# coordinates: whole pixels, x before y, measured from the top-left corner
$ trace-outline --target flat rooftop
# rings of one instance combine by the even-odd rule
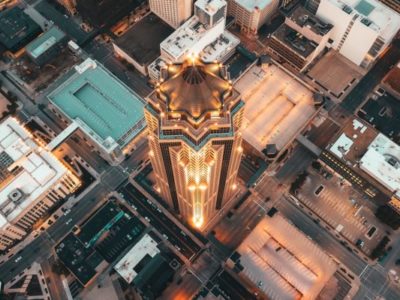
[[[208,35],[211,30],[216,30],[215,26],[209,29],[199,20],[198,16],[194,15],[177,29],[167,38],[160,44],[160,48],[176,58],[178,58],[184,55],[188,55],[190,50],[204,38]],[[223,30],[222,28],[221,32],[222,34]]]
[[[234,0],[234,1],[242,6],[242,7],[251,12],[257,8],[261,10],[262,10],[272,2],[274,1],[272,0]]]
[[[115,44],[140,64],[145,65],[149,64],[155,60],[160,54],[160,43],[173,33],[174,29],[167,24],[158,17],[152,13],[143,18],[122,35],[115,40]]]
[[[211,0],[213,1],[207,0],[197,0],[194,5],[202,9],[211,15],[215,14],[219,9],[227,5],[227,2],[224,0]]]
[[[342,131],[335,141],[330,147],[329,150],[336,156],[344,161],[352,164],[356,164],[357,160],[365,153],[368,147],[375,138],[377,134],[376,130],[366,124],[358,119],[354,118],[343,127]]]
[[[245,277],[252,282],[268,297],[279,299],[315,299],[332,276],[336,272],[337,264],[316,244],[307,238],[307,236],[284,218],[279,213],[275,213],[272,217],[266,216],[261,221],[236,250],[241,255],[240,260],[240,264],[245,268],[238,274]]]
[[[333,25],[324,22],[318,18],[308,10],[301,6],[297,6],[297,8],[288,16],[287,17],[301,27],[305,27],[309,29],[315,33],[321,36],[325,35],[332,29]]]
[[[394,91],[400,95],[400,61],[397,65],[390,70],[383,80],[383,83],[387,85]]]
[[[87,247],[89,245],[93,245],[105,230],[107,230],[117,221],[125,214],[117,205],[110,201],[105,205],[96,211],[94,215],[89,218],[85,223],[80,226],[80,231],[78,235],[79,240]]]
[[[400,146],[395,143],[383,134],[379,133],[369,146],[367,152],[362,157],[360,161],[360,169],[368,174],[397,196],[400,200]]]
[[[66,36],[64,32],[60,30],[57,26],[52,26],[52,27],[34,40],[26,46],[26,50],[32,57],[36,58],[43,54],[45,52],[50,48],[61,41],[66,38]]]
[[[318,45],[312,41],[308,39],[303,35],[290,27],[284,23],[271,35],[289,48],[301,56],[305,58],[312,54]]]
[[[359,20],[366,26],[379,33],[381,37],[385,40],[389,40],[396,34],[400,27],[400,15],[396,12],[388,7],[383,3],[377,0],[324,0],[330,2],[335,6],[341,9],[347,13],[352,15],[359,14]]]
[[[157,242],[146,233],[114,267],[117,272],[126,282],[130,284],[136,277],[143,267],[143,264],[148,262],[158,254],[161,253],[157,246]]]
[[[14,7],[0,12],[0,43],[8,50],[15,52],[22,48],[31,41],[42,32],[42,31],[38,24],[33,21],[28,15],[23,12],[23,10],[18,7]]]
[[[296,137],[299,131],[303,129],[316,112],[316,108],[314,107],[313,92],[297,80],[274,64],[265,67],[253,66],[235,83],[234,87],[240,92],[245,103],[244,118],[242,128],[244,139],[260,152],[265,148],[267,144],[275,144],[278,150],[282,149]]]
[[[202,60],[206,62],[221,61],[221,59],[240,44],[240,40],[234,35],[229,32],[230,31],[225,30],[222,35],[213,42],[207,46],[203,49],[199,56]]]
[[[0,228],[11,222],[32,205],[40,197],[50,189],[65,175],[69,172],[65,166],[50,152],[39,146],[32,138],[31,134],[15,119],[10,117],[0,124]]]
[[[112,25],[118,21],[125,16],[129,15],[131,12],[142,4],[146,2],[145,0],[105,0],[101,1],[95,0],[77,1],[77,10],[81,16],[91,24],[96,27],[107,27]]]
[[[61,261],[71,272],[78,280],[84,287],[98,274],[97,269],[99,265],[103,262],[103,258],[101,256],[97,251],[92,248],[86,248],[82,243],[73,233],[69,233],[55,248],[55,251],[58,257]]]
[[[97,140],[106,147],[110,144],[118,143],[122,147],[128,143],[145,127],[144,116],[144,101],[110,72],[100,64],[90,59],[88,59],[81,64],[75,67],[69,78],[48,95],[49,100],[70,119],[79,122],[82,126],[83,131]]]

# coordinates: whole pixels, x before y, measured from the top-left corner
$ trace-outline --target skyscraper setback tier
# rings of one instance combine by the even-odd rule
[[[242,150],[241,145],[242,138],[240,130],[243,116],[243,103],[238,92],[233,88],[225,68],[219,63],[203,63],[196,58],[192,58],[181,64],[169,65],[161,71],[160,81],[155,90],[148,98],[148,104],[145,108],[145,116],[149,132],[150,159],[156,175],[157,187],[165,201],[188,223],[202,230],[207,230],[216,220],[220,210],[231,202],[235,193],[236,185],[236,178]]]

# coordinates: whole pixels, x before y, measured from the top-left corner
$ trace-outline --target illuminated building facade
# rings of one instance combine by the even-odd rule
[[[148,128],[150,151],[150,159],[156,175],[157,187],[165,201],[188,223],[203,231],[208,229],[214,222],[218,213],[233,197],[236,187],[236,177],[239,166],[242,151],[241,144],[242,139],[240,129],[243,117],[243,108],[244,104],[241,100],[240,93],[233,88],[225,67],[218,63],[204,63],[194,58],[179,64],[169,65],[161,71],[160,81],[155,90],[148,98],[148,104],[145,108],[145,116]]]
[[[80,180],[49,151],[40,145],[22,125],[15,119],[10,117],[0,124],[0,250],[4,250],[13,245],[15,241],[21,240],[26,236],[37,221],[45,216],[50,208],[76,190],[80,184]]]

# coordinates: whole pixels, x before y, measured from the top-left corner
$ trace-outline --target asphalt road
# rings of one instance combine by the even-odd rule
[[[153,204],[131,184],[123,187],[118,191],[123,195],[125,200],[136,207],[136,209],[140,215],[144,217],[155,227],[157,231],[166,236],[171,243],[187,258],[190,259],[196,255],[200,250],[201,248],[189,237],[172,221],[158,208]]]
[[[359,106],[365,99],[366,97],[375,87],[383,78],[390,69],[390,67],[394,65],[399,61],[400,57],[400,40],[394,40],[383,57],[381,57],[371,69],[360,81],[348,95],[344,99],[341,104],[341,106],[353,114]]]

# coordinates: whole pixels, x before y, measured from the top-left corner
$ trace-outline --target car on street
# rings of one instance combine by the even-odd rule
[[[17,263],[22,260],[22,256],[20,256],[15,259],[15,263]]]

